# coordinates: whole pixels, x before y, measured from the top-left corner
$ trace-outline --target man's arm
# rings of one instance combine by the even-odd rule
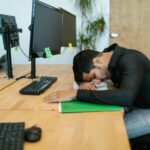
[[[77,93],[77,99],[81,101],[85,101],[94,103],[107,104],[117,105],[124,106],[131,106],[133,103],[137,95],[142,83],[144,75],[144,68],[142,64],[142,63],[135,58],[135,60],[132,56],[132,58],[126,57],[127,58],[122,59],[119,64],[119,69],[122,69],[122,77],[121,81],[120,86],[119,88],[113,90],[99,91],[90,91],[79,89]]]
[[[83,101],[94,103],[103,104],[109,104],[123,106],[131,106],[136,96],[141,84],[143,77],[143,72],[144,71],[140,70],[140,73],[131,73],[129,74],[124,72],[123,78],[122,81],[120,88],[112,90],[97,91],[95,90],[82,90],[84,89],[73,90],[75,89],[57,91],[52,93],[45,97],[44,101],[48,103],[53,103],[63,101],[69,101],[75,98],[75,96],[78,100]]]
[[[90,90],[96,90],[96,88],[95,83],[91,82],[81,82],[83,83],[79,83],[79,89]]]
[[[71,90],[62,90],[51,93],[44,98],[44,102],[51,103],[56,103],[62,101],[70,101],[74,99],[75,99],[75,98],[77,94],[77,90],[73,89],[69,89]]]
[[[77,89],[71,89],[69,90],[62,90],[51,93],[44,98],[44,101],[48,103],[53,103],[63,101],[69,101],[75,99],[75,98],[77,94]],[[95,89],[95,84],[91,82],[81,82],[83,83],[79,83],[79,89],[90,90],[95,90],[96,88]]]

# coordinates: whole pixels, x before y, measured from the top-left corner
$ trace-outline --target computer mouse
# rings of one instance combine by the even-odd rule
[[[26,129],[25,132],[24,139],[29,142],[35,142],[40,140],[42,131],[40,127],[34,126],[33,127]]]

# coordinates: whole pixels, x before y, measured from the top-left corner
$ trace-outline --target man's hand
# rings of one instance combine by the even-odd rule
[[[77,91],[77,90],[72,89],[70,90],[63,90],[54,92],[50,94],[44,98],[44,102],[50,103],[54,103],[62,101],[70,101],[76,97]]]
[[[79,84],[79,89],[90,90],[96,90],[95,84],[92,82],[84,82]]]

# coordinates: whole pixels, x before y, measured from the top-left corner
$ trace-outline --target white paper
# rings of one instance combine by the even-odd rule
[[[61,106],[61,102],[59,102],[58,108],[58,112],[62,112]]]
[[[100,84],[96,85],[96,90],[107,90],[108,89],[107,84],[106,82],[101,82]],[[79,86],[76,81],[73,81],[73,88],[75,89],[79,89]]]

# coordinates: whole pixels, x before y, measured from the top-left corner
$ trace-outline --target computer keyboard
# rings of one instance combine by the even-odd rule
[[[45,91],[49,87],[57,80],[57,77],[48,77],[45,76],[41,77],[38,79],[34,81],[20,90],[21,95],[22,94],[29,95],[39,95]]]
[[[0,150],[23,150],[24,136],[24,131],[25,123],[21,122],[18,122],[14,123],[0,123]]]

